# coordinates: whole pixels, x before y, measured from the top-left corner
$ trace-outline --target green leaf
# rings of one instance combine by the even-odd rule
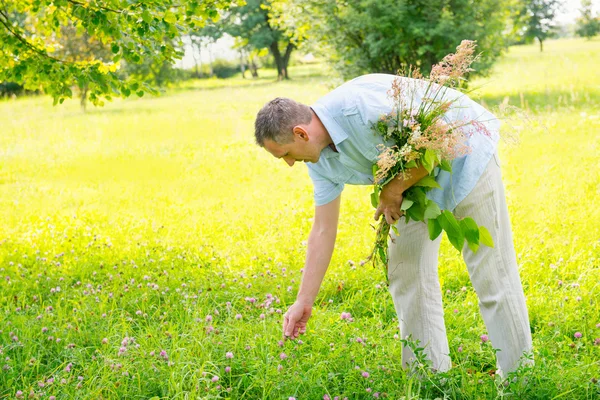
[[[471,242],[467,242],[468,247],[470,248],[473,253],[476,253],[479,247],[479,244],[476,244]]]
[[[423,187],[418,187],[413,185],[408,189],[404,192],[404,197],[412,200],[418,203],[422,204],[426,204],[427,202],[426,191],[430,189]]]
[[[446,160],[442,160],[440,163],[440,168],[448,172],[452,172],[452,166],[450,162]]]
[[[470,243],[479,244],[479,229],[475,221],[470,217],[466,217],[460,221],[460,226],[464,236],[466,240]]]
[[[169,11],[167,11],[164,16],[164,21],[173,24],[177,22],[177,18],[175,14],[173,12]]]
[[[399,237],[399,232],[396,226],[397,225],[392,225],[390,226],[392,230],[393,230],[397,237],[398,235]]]
[[[148,10],[144,10],[142,13],[142,17],[143,21],[149,24],[152,23],[152,19],[153,19],[149,11]]]
[[[407,169],[413,168],[417,167],[417,164],[415,160],[411,160],[410,162],[406,163],[404,167]]]
[[[379,197],[377,192],[375,191],[371,193],[371,203],[374,208],[377,208],[378,206]]]
[[[429,219],[427,222],[430,240],[434,240],[441,234],[442,230],[442,228],[437,219]]]
[[[415,202],[410,208],[405,211],[407,216],[411,218],[416,221],[424,221],[424,219],[425,205],[420,203]]]
[[[409,209],[414,203],[415,202],[409,199],[405,198],[404,198],[402,202],[401,207],[400,207],[402,211],[405,211]]]
[[[379,256],[381,260],[384,264],[387,264],[387,257],[385,253],[385,250],[381,247],[379,247],[378,250]]]
[[[464,236],[460,227],[457,221],[454,216],[451,212],[447,210],[443,210],[440,215],[437,219],[439,222],[443,230],[445,230],[452,245],[461,253],[464,243]]]
[[[436,182],[434,177],[430,175],[427,175],[427,176],[417,182],[414,186],[427,187],[437,188],[441,188],[441,186]]]
[[[426,149],[425,153],[422,157],[421,160],[424,167],[430,174],[433,169],[437,158],[437,157],[435,152],[429,149]]]
[[[483,226],[479,226],[479,233],[480,243],[489,247],[494,248],[494,242],[492,237],[488,230]]]
[[[111,47],[111,49],[112,53],[117,54],[120,50],[120,46],[115,43],[113,43]]]
[[[441,211],[438,205],[433,201],[429,200],[427,203],[427,206],[424,213],[424,218],[427,219],[434,219],[438,217],[440,215]]]

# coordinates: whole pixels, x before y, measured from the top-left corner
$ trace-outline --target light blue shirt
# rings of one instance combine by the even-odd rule
[[[392,106],[388,93],[396,76],[383,74],[371,74],[359,77],[342,85],[318,100],[312,107],[329,133],[338,152],[333,151],[330,147],[324,148],[317,163],[306,163],[314,188],[314,198],[317,206],[329,203],[341,194],[346,184],[373,185],[372,165],[376,163],[379,152],[376,146],[383,143],[383,138],[372,129],[372,124],[376,123],[381,115],[391,112]],[[435,188],[428,192],[428,198],[436,202],[442,209],[453,210],[472,190],[496,150],[500,124],[497,118],[483,107],[456,90],[448,89],[443,96],[445,100],[458,99],[443,117],[447,122],[477,120],[485,125],[490,135],[474,132],[468,138],[468,144],[472,150],[470,154],[456,159],[452,162],[452,174],[437,168],[435,170],[436,180],[442,189]],[[424,90],[414,89],[412,103],[414,108],[420,103]],[[472,127],[463,127],[466,134]],[[415,80],[404,78],[409,80],[414,84]]]

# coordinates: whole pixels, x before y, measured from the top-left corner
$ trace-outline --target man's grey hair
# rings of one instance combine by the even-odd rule
[[[312,115],[310,107],[299,103],[291,99],[278,97],[272,100],[264,106],[258,113],[255,122],[255,136],[256,142],[259,146],[264,147],[265,140],[269,139],[279,144],[285,144],[293,142],[293,127],[300,124],[309,124],[312,119]]]

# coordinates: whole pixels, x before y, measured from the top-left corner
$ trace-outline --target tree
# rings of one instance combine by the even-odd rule
[[[147,91],[156,92],[151,86],[133,79],[125,78],[117,73],[121,60],[134,64],[149,59],[171,63],[182,56],[182,52],[171,41],[178,41],[182,34],[203,25],[206,20],[218,18],[218,10],[227,8],[232,0],[146,0],[142,1],[124,0],[3,0],[0,4],[0,40],[3,50],[0,54],[0,81],[6,80],[22,84],[28,89],[42,89],[53,97],[55,104],[73,96],[71,87],[77,86],[81,89],[87,86],[90,92],[89,99],[96,105],[103,104],[102,99],[109,99],[113,96],[128,96],[134,92],[141,96]],[[86,34],[111,50],[111,60],[68,60],[59,58],[61,27],[72,25],[79,34]],[[24,16],[22,23],[17,20]]]
[[[109,47],[103,44],[102,42],[91,37],[85,32],[78,32],[74,25],[70,23],[61,27],[57,40],[60,45],[55,55],[62,60],[73,63],[80,62],[91,62],[98,60],[105,63],[111,60],[112,53]],[[86,82],[80,89],[79,95],[80,99],[80,105],[85,113],[87,103],[87,97],[89,89],[89,83]]]
[[[240,56],[240,66],[243,78],[245,79],[245,71],[246,67],[249,69],[253,78],[258,78],[258,69],[257,58],[263,55],[268,55],[268,49],[257,50],[250,45],[247,39],[237,38],[234,48],[238,49]]]
[[[489,68],[506,45],[503,34],[509,14],[502,0],[349,0],[342,2],[299,1],[295,5],[302,10],[294,13],[297,19],[304,15],[305,21],[295,21],[296,25],[302,27],[304,32],[320,45],[323,56],[331,61],[344,78],[350,78],[366,72],[396,73],[400,69],[416,66],[425,73],[446,54],[453,52],[463,39],[476,40],[482,55],[475,68],[482,73]]]
[[[524,0],[521,11],[517,17],[518,24],[522,26],[525,31],[524,36],[526,40],[530,41],[538,39],[541,53],[543,50],[543,42],[554,34],[556,28],[555,17],[562,4],[561,0]]]
[[[201,64],[202,46],[206,44],[209,55],[209,76],[213,77],[212,62],[212,57],[210,53],[210,46],[223,36],[224,32],[222,29],[221,25],[213,24],[208,24],[200,29],[194,30],[189,33],[189,37],[191,42],[194,56],[196,71],[196,77],[200,77],[201,73],[199,69],[199,62]],[[198,52],[198,58],[196,58],[196,49]]]
[[[289,79],[288,67],[291,54],[298,44],[292,40],[292,36],[277,26],[274,20],[274,11],[272,7],[273,2],[268,0],[247,0],[245,5],[231,8],[229,13],[220,22],[223,26],[224,31],[232,36],[242,40],[246,46],[258,51],[262,49],[268,49],[274,59],[278,74],[278,80]]]
[[[580,10],[581,16],[577,19],[577,23],[576,34],[581,37],[586,37],[588,40],[600,33],[600,16],[593,17],[593,6],[591,0],[582,0],[581,3],[582,6]]]
[[[131,79],[154,89],[160,87],[166,86],[170,83],[183,79],[185,71],[178,68],[174,68],[172,61],[162,58],[144,57],[140,62],[132,63],[126,61],[122,63],[117,75],[123,80]],[[180,51],[179,44],[179,38],[173,39],[165,38],[163,43],[169,43],[178,51]]]

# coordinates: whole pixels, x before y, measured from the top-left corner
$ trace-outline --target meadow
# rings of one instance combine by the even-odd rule
[[[336,250],[305,335],[298,341],[282,341],[282,315],[293,302],[301,279],[307,238],[313,214],[312,185],[303,164],[290,168],[254,144],[253,123],[257,110],[274,96],[287,96],[309,104],[327,92],[334,81],[321,66],[298,66],[290,69],[291,81],[276,83],[272,71],[263,71],[260,79],[201,80],[153,98],[117,100],[83,114],[76,99],[54,108],[48,96],[0,101],[0,398],[80,399],[374,399],[495,399],[600,399],[600,176],[598,172],[600,148],[600,40],[549,40],[542,54],[536,45],[510,48],[489,77],[477,79],[473,96],[494,111],[503,101],[527,111],[529,117],[504,124],[500,154],[521,277],[527,299],[533,337],[535,365],[519,371],[505,382],[495,377],[494,344],[480,339],[487,332],[478,310],[477,298],[460,256],[444,237],[439,269],[453,369],[443,374],[410,374],[400,367],[401,344],[395,311],[380,270],[362,262],[374,241],[369,187],[348,187],[344,190]]]

